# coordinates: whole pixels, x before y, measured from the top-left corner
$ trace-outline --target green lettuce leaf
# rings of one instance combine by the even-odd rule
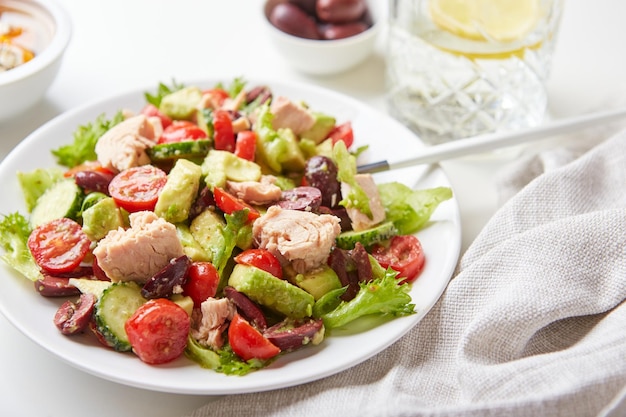
[[[396,182],[379,184],[378,188],[381,200],[386,212],[386,218],[394,223],[399,233],[403,235],[415,233],[424,226],[440,203],[452,198],[452,190],[448,187],[439,187],[427,189],[414,190],[403,184]]]
[[[7,264],[22,274],[29,279],[33,281],[43,278],[41,274],[40,270],[31,254],[27,244],[31,229],[28,221],[24,216],[17,212],[5,216],[0,224],[0,242],[5,252],[0,258]]]
[[[343,141],[338,141],[333,148],[333,158],[338,168],[338,172],[337,176],[338,180],[350,186],[350,192],[343,196],[343,200],[338,203],[347,208],[354,208],[371,218],[372,214],[369,202],[369,198],[357,182],[355,178],[357,174],[356,157],[348,151]]]
[[[410,288],[409,284],[400,284],[400,281],[396,279],[397,272],[387,268],[383,277],[375,279],[367,283],[360,283],[360,288],[356,296],[351,300],[347,302],[343,301],[336,308],[329,312],[322,315],[322,319],[326,328],[330,329],[340,327],[360,317],[372,314],[379,314],[397,316],[405,316],[415,313],[415,305],[411,303],[412,299],[409,293]]]

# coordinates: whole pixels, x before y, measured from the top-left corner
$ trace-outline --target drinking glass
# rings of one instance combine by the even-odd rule
[[[563,0],[390,0],[386,82],[387,86],[386,100],[389,113],[412,129],[426,143],[435,144],[486,133],[536,126],[543,120],[547,106],[546,81],[548,77],[563,5]]]

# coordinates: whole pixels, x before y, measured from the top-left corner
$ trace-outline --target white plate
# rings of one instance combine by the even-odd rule
[[[174,393],[218,395],[263,391],[298,385],[338,373],[362,362],[382,351],[409,331],[424,317],[441,295],[448,283],[458,259],[461,241],[460,217],[457,201],[453,199],[441,204],[427,227],[418,233],[423,245],[427,261],[424,271],[410,292],[418,314],[391,320],[379,320],[378,327],[360,332],[361,325],[354,324],[345,331],[336,331],[319,346],[306,348],[281,357],[269,367],[242,377],[228,376],[204,369],[184,357],[164,366],[148,366],[131,353],[123,354],[104,348],[88,334],[71,338],[61,335],[51,321],[61,300],[42,297],[34,289],[32,283],[1,263],[2,287],[0,294],[0,309],[10,322],[33,341],[68,363],[84,371],[108,380],[145,389]],[[110,117],[121,108],[139,111],[145,103],[143,91],[154,91],[154,86],[89,104],[59,116],[34,132],[16,147],[0,165],[0,176],[3,182],[3,197],[0,203],[0,214],[26,211],[16,175],[17,171],[30,171],[36,168],[53,166],[55,162],[49,150],[71,142],[77,126],[92,122],[102,113]],[[373,162],[381,159],[398,160],[415,155],[422,145],[414,135],[394,120],[352,99],[334,92],[310,86],[272,82],[268,84],[276,94],[307,102],[312,109],[336,116],[339,122],[351,120],[355,133],[355,145],[370,144],[369,150],[362,155],[359,162]],[[400,171],[377,174],[377,182],[397,180],[413,187],[451,186],[439,166],[405,168]],[[187,82],[186,85],[213,86],[215,81]],[[248,88],[262,83],[254,80],[248,80]]]

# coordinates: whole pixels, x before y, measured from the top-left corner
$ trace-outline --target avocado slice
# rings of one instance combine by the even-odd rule
[[[236,264],[229,278],[228,285],[245,294],[254,301],[272,310],[291,318],[297,319],[311,316],[313,305],[315,301],[313,296],[302,289],[284,280],[275,277],[269,273],[253,266]]]
[[[328,137],[329,134],[336,125],[336,119],[332,116],[323,113],[317,112],[310,113],[314,116],[315,122],[313,126],[308,130],[300,134],[300,139],[307,139],[312,140],[316,144],[318,144]]]
[[[107,197],[100,200],[96,203],[82,212],[83,226],[83,230],[92,241],[97,241],[105,237],[108,232],[124,226],[124,219],[120,210],[111,197]]]
[[[189,86],[191,87],[186,87],[164,96],[159,106],[159,110],[171,118],[178,120],[189,120],[196,113],[197,107],[202,98],[202,91],[197,87]]]
[[[198,191],[202,175],[202,170],[200,166],[186,159],[178,159],[168,175],[167,181],[160,193],[154,210],[155,214],[172,223],[183,222],[188,218],[190,210]]]
[[[333,269],[326,265],[321,265],[323,266],[305,274],[298,274],[294,277],[292,282],[312,295],[316,301],[324,295],[330,291],[341,288],[341,283],[337,275]]]

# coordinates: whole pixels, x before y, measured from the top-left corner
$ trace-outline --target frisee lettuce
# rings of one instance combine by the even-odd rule
[[[100,137],[110,129],[124,120],[123,112],[119,111],[111,119],[107,119],[104,114],[99,115],[94,122],[79,126],[73,134],[74,140],[72,144],[64,145],[52,151],[52,153],[56,158],[58,164],[69,168],[77,166],[87,161],[93,161],[97,159],[95,148],[96,144]]]
[[[372,314],[379,314],[397,316],[405,316],[415,313],[415,305],[411,303],[410,288],[408,283],[400,284],[401,280],[396,279],[397,272],[389,268],[382,277],[376,278],[366,283],[360,283],[360,288],[356,296],[351,300],[346,302],[344,301],[331,311],[322,315],[322,319],[326,328],[330,329],[340,327],[360,317]]]

